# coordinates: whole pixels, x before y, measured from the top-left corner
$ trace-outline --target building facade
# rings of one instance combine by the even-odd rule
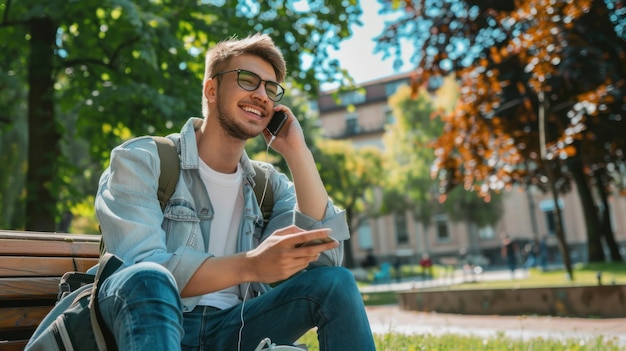
[[[555,234],[555,202],[550,193],[543,193],[537,189],[516,187],[503,194],[504,215],[494,227],[476,228],[472,223],[451,221],[445,213],[436,214],[427,225],[416,221],[409,211],[366,220],[353,233],[351,244],[356,262],[363,262],[368,252],[373,252],[379,261],[394,262],[399,259],[405,262],[417,263],[425,252],[436,262],[455,264],[469,262],[483,266],[505,264],[500,253],[502,242],[501,233],[507,233],[517,244],[519,265],[523,263],[525,246],[535,238],[547,237],[549,263],[559,263],[561,259]],[[332,91],[320,94],[317,104],[322,135],[331,139],[350,140],[355,146],[374,145],[384,149],[382,139],[386,125],[395,122],[388,100],[400,86],[408,84],[411,76],[407,73],[365,83],[358,90],[341,94],[338,101]],[[585,262],[587,258],[586,249],[586,230],[582,206],[574,185],[572,192],[559,196],[558,203],[561,213],[565,236],[570,250],[570,256],[573,262]],[[623,245],[626,241],[626,196],[614,194],[610,197],[612,226],[616,240],[622,244],[622,255],[626,256]]]

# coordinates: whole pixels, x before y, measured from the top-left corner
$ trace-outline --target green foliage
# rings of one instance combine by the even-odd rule
[[[65,212],[87,195],[95,193],[97,180],[107,162],[110,148],[135,135],[176,133],[187,117],[200,115],[200,99],[204,65],[203,52],[218,41],[233,36],[243,37],[254,32],[267,32],[282,50],[288,65],[288,79],[293,87],[312,94],[317,91],[319,82],[331,81],[342,75],[338,62],[327,55],[327,49],[335,46],[343,39],[351,35],[351,26],[357,22],[362,10],[356,1],[301,2],[297,5],[288,1],[263,2],[235,1],[228,2],[183,0],[171,3],[126,0],[45,2],[41,0],[1,1],[0,4],[0,95],[0,140],[3,151],[12,150],[10,169],[19,170],[16,182],[0,178],[0,194],[11,188],[16,190],[2,198],[3,214],[13,213],[14,219],[0,221],[0,227],[19,228],[29,216],[20,210],[19,199],[43,184],[34,184],[23,192],[23,179],[28,169],[41,171],[46,184],[43,190],[51,200],[40,199],[40,207],[58,209],[47,214],[59,221],[61,212]],[[33,43],[32,22],[49,24],[50,30],[37,33],[53,37],[53,47],[46,49],[51,57],[37,57],[51,64],[51,72],[43,72],[40,91],[29,90],[27,85],[30,50]],[[27,140],[29,147],[10,148],[12,140],[7,132],[13,128],[24,128],[37,131],[45,143],[33,144],[33,140]],[[22,167],[26,159],[17,151],[25,148],[37,155],[60,149],[62,154],[49,161]],[[27,107],[28,93],[50,106],[49,110],[36,111]],[[30,125],[17,124],[18,120],[27,115]]]
[[[396,122],[389,126],[383,140],[385,145],[385,166],[387,183],[385,187],[385,212],[391,212],[411,209],[415,217],[427,226],[433,214],[446,212],[452,221],[468,221],[480,227],[495,224],[501,217],[503,211],[501,195],[493,194],[485,201],[470,189],[456,188],[447,194],[442,195],[437,189],[438,181],[433,179],[431,170],[436,159],[434,143],[443,133],[444,125],[436,111],[452,108],[453,98],[458,94],[448,79],[447,84],[437,91],[434,99],[424,90],[419,90],[417,97],[410,86],[402,86],[389,100]],[[439,106],[440,110],[435,110],[435,105]]]
[[[357,148],[347,141],[328,140],[320,139],[317,144],[318,152],[316,160],[323,181],[330,196],[337,205],[345,209],[350,214],[360,213],[365,218],[377,213],[377,205],[375,197],[375,187],[380,186],[383,173],[381,153],[377,147],[365,147]],[[349,221],[350,225],[354,223]]]
[[[382,159],[382,154],[378,148],[373,146],[365,146],[358,149],[348,141],[344,141],[320,139],[317,143],[315,157],[319,172],[328,193],[333,202],[341,208],[345,209],[347,222],[351,229],[351,240],[356,238],[358,231],[353,229],[357,229],[362,221],[380,214],[380,201],[379,194],[383,176]],[[348,241],[345,246],[345,257],[344,262],[347,267],[355,267],[351,246]]]
[[[386,196],[385,205],[388,211],[400,211],[408,207],[412,209],[416,218],[428,222],[436,203],[436,183],[431,179],[430,168],[435,158],[431,144],[441,132],[442,124],[438,119],[430,118],[434,110],[430,99],[423,91],[413,100],[411,88],[407,86],[401,86],[389,101],[396,122],[389,125],[383,139],[385,147],[385,157],[387,173]]]

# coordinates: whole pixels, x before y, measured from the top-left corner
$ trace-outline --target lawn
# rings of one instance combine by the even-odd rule
[[[522,279],[494,281],[481,281],[478,278],[476,283],[467,283],[453,286],[449,288],[458,289],[483,289],[516,288],[551,287],[570,286],[581,286],[598,285],[598,274],[600,274],[601,283],[605,285],[618,284],[626,284],[626,264],[622,263],[601,263],[585,265],[579,263],[573,267],[573,280],[569,279],[564,269],[554,269],[545,272],[537,268],[528,269],[528,276]]]
[[[557,350],[580,351],[616,351],[624,349],[624,345],[619,345],[616,340],[607,339],[600,337],[590,341],[582,339],[569,339],[563,340],[539,338],[530,338],[523,340],[506,337],[501,333],[497,333],[492,337],[464,336],[452,334],[438,335],[404,335],[391,331],[383,335],[375,335],[376,351],[416,351],[420,350],[437,351],[479,350],[536,351],[553,351]],[[300,341],[308,346],[308,351],[319,351],[316,333],[313,329],[303,336]]]

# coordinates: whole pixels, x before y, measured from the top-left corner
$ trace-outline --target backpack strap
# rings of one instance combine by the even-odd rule
[[[262,213],[263,217],[263,225],[265,229],[269,221],[272,214],[274,202],[274,198],[273,189],[269,183],[266,190],[265,184],[267,180],[267,176],[268,166],[265,166],[258,162],[252,161],[252,164],[255,171],[255,175],[253,179],[255,183],[254,190],[257,201]],[[265,189],[265,198],[263,192]],[[262,198],[263,202],[261,203]]]
[[[96,274],[93,285],[90,292],[91,297],[90,300],[89,305],[91,324],[98,350],[102,350],[117,351],[114,335],[106,325],[101,314],[100,307],[98,301],[98,295],[103,282],[119,268],[122,266],[123,262],[120,258],[110,253],[105,253],[100,259],[100,265]]]
[[[173,194],[180,174],[180,163],[177,148],[174,142],[169,138],[161,136],[151,136],[156,143],[160,160],[160,172],[158,189],[157,194],[162,210],[164,210],[167,203]]]

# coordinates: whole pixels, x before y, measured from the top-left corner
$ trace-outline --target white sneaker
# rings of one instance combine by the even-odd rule
[[[256,348],[255,351],[300,351],[307,350],[306,346],[304,345],[299,345],[298,347],[294,346],[280,345],[275,345],[275,344],[271,342],[270,338],[264,338],[259,344]]]

